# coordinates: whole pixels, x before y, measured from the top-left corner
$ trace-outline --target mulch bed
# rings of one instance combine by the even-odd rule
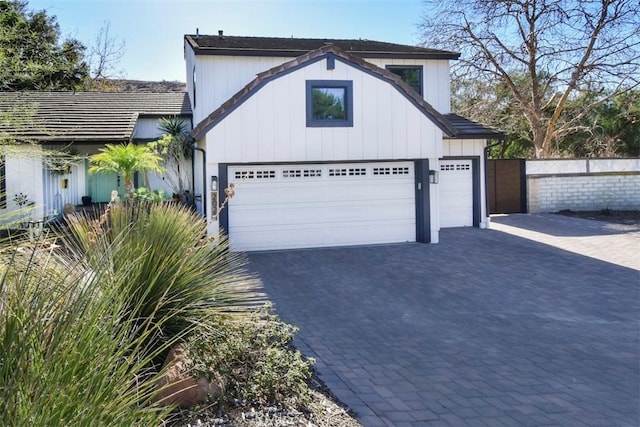
[[[223,406],[216,405],[206,406],[180,411],[171,426],[176,427],[293,427],[362,427],[350,410],[340,403],[330,390],[315,376],[311,384],[311,402],[304,408],[296,409],[284,407],[279,405],[267,406],[256,405],[235,399]]]

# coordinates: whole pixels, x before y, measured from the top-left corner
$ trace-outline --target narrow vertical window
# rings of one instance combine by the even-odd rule
[[[192,76],[193,94],[193,108],[197,107],[196,106],[196,68],[194,65],[192,72]]]

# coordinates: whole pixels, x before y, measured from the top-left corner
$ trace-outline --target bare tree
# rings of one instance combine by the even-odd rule
[[[123,73],[117,68],[125,52],[125,42],[112,35],[109,22],[105,21],[95,38],[94,43],[90,48],[89,53],[90,77],[89,88],[95,90],[111,90],[106,80],[122,76]]]
[[[426,15],[419,26],[426,45],[461,51],[461,60],[453,67],[454,77],[465,81],[482,80],[505,87],[508,91],[514,116],[525,119],[530,129],[536,157],[550,157],[555,142],[578,129],[581,119],[596,106],[621,93],[638,87],[640,78],[640,20],[638,0],[459,0],[452,2],[425,0]],[[569,116],[564,112],[567,104],[584,92],[603,95],[594,97],[583,97],[587,102]]]

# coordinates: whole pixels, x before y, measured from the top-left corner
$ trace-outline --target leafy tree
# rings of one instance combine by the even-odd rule
[[[84,46],[75,39],[60,40],[60,29],[55,17],[48,16],[45,11],[28,11],[26,2],[0,0],[0,90],[10,91],[29,90],[72,90],[81,87],[88,75],[88,66],[84,60]]]
[[[610,157],[614,156],[635,157],[640,156],[640,91],[634,90],[621,93],[595,107],[587,114],[578,125],[578,130],[564,139],[558,146],[561,151],[580,157]],[[577,99],[568,104],[567,110],[574,108],[574,103],[581,104],[590,100]],[[593,97],[593,94],[587,94],[586,97]]]
[[[461,60],[453,67],[454,77],[464,82],[485,81],[490,87],[502,85],[509,94],[510,116],[516,120],[524,119],[529,129],[536,157],[549,157],[564,137],[576,131],[579,123],[596,107],[639,85],[640,75],[640,26],[639,9],[635,0],[531,0],[526,2],[515,0],[461,0],[452,3],[433,0],[424,0],[428,13],[421,25],[425,43],[433,46],[462,51]],[[580,99],[585,92],[596,95],[577,108],[567,109],[572,100]]]
[[[156,154],[147,145],[135,145],[132,143],[118,145],[106,144],[105,147],[100,149],[100,153],[94,155],[90,157],[90,164],[89,173],[115,173],[123,176],[127,196],[131,198],[134,191],[133,175],[137,172],[162,172],[164,170],[160,163],[162,159]]]

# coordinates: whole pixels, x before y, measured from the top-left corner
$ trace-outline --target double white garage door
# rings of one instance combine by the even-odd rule
[[[232,250],[255,250],[369,244],[415,241],[415,207],[414,168],[412,162],[392,163],[320,164],[261,166],[233,166],[228,168],[228,181],[236,184],[236,194],[229,204],[229,233]]]
[[[416,240],[416,216],[414,162],[386,162],[376,163],[262,165],[228,166],[228,183],[235,183],[236,193],[228,204],[228,231],[232,250],[238,251],[409,242]],[[441,170],[441,194],[449,179],[448,170]],[[450,213],[441,212],[442,217],[449,217]],[[454,198],[464,197],[458,192]]]

